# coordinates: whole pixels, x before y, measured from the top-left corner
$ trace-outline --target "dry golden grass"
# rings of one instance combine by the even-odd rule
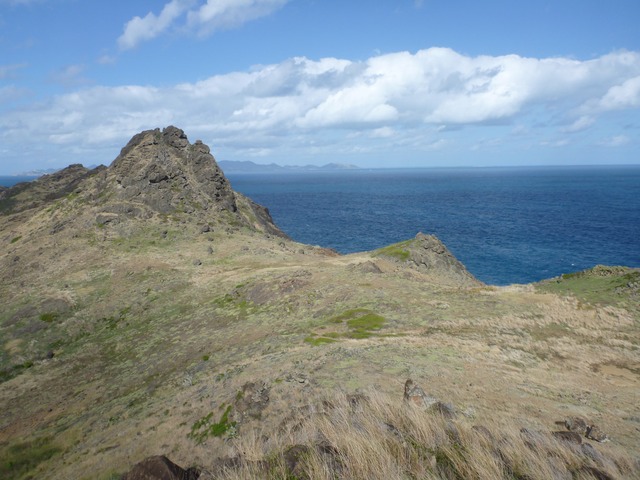
[[[248,231],[218,229],[203,235],[195,224],[152,219],[144,223],[85,228],[96,218],[90,211],[57,235],[41,235],[48,216],[40,212],[20,223],[3,223],[5,255],[0,257],[0,337],[0,370],[11,373],[0,385],[0,455],[43,438],[53,438],[58,451],[22,477],[108,479],[150,455],[165,454],[181,465],[208,465],[213,458],[227,455],[228,440],[217,437],[200,446],[188,437],[193,424],[213,411],[220,419],[220,405],[231,403],[244,383],[265,381],[271,388],[270,401],[262,419],[240,423],[237,441],[247,442],[244,465],[229,475],[239,478],[265,478],[265,460],[272,479],[288,476],[284,452],[293,445],[307,446],[301,468],[310,478],[334,478],[338,459],[339,475],[349,478],[500,478],[517,478],[508,469],[529,472],[527,479],[575,471],[573,459],[551,460],[522,448],[521,427],[549,431],[554,422],[572,414],[587,417],[610,435],[611,445],[632,454],[638,450],[640,314],[632,302],[637,296],[612,294],[611,304],[589,303],[587,297],[565,295],[570,280],[564,280],[562,293],[531,286],[456,288],[442,285],[426,273],[367,252],[339,257],[329,256],[318,249]],[[336,400],[336,410],[279,431],[279,425],[293,410],[328,396],[336,389],[356,390],[371,385],[393,396],[408,375],[425,385],[431,394],[454,403],[509,444],[499,447],[512,458],[508,464],[463,420],[454,422],[467,451],[452,443],[440,418],[423,428],[400,403],[391,401],[369,419],[340,406],[345,400]],[[386,321],[367,338],[348,338],[349,324],[330,321],[349,311],[372,311]],[[304,340],[311,335],[336,335],[336,342],[314,346]],[[329,437],[339,455],[317,452],[318,441]],[[507,420],[491,424],[490,417],[499,409],[501,418],[518,420],[510,427]],[[397,437],[383,423],[392,424],[402,435]],[[41,319],[56,313],[55,322]],[[288,378],[305,377],[304,384]]]
[[[526,429],[514,422],[488,419],[485,423],[472,423],[464,418],[448,419],[439,414],[431,413],[371,390],[366,395],[357,397],[340,394],[300,424],[286,426],[279,432],[249,431],[234,441],[225,468],[220,460],[204,470],[202,478],[247,479],[431,479],[510,479],[544,480],[559,479],[609,479],[636,478],[640,473],[639,462],[608,446],[593,446],[586,443],[579,445],[556,439],[551,433]]]

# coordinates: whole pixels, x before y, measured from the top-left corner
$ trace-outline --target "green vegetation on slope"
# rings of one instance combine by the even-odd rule
[[[399,242],[377,250],[373,253],[376,255],[387,256],[402,261],[407,261],[410,257],[410,253],[406,248],[411,244],[412,240],[406,240],[408,241]]]
[[[228,420],[233,406],[230,405],[225,408],[218,422],[213,422],[213,412],[211,412],[194,423],[188,436],[189,438],[193,439],[196,443],[201,444],[211,437],[221,437],[225,435],[228,435],[233,432],[236,426],[236,422]],[[225,407],[224,403],[221,408]]]
[[[562,295],[572,295],[582,302],[593,304],[610,304],[630,307],[638,303],[640,284],[640,271],[624,267],[597,266],[591,269],[565,274],[556,278],[540,282],[537,286],[539,290]]]
[[[62,451],[61,448],[55,445],[51,437],[43,437],[21,443],[16,443],[0,450],[0,478],[12,479],[16,480],[30,478],[37,478],[30,474],[38,465],[48,460]]]
[[[336,331],[324,332],[321,334],[313,334],[305,338],[305,342],[314,346],[336,342],[339,338],[362,339],[369,338],[384,326],[386,319],[376,313],[364,308],[357,308],[348,310],[329,319],[329,324],[337,326],[347,326],[348,331]]]

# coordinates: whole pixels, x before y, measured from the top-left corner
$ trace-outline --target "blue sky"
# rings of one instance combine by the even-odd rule
[[[105,2],[95,0],[0,0],[0,175],[73,164],[109,164],[132,135],[140,131],[172,124],[184,129],[192,142],[199,138],[210,145],[217,160],[251,160],[257,163],[304,164],[351,163],[364,167],[607,164],[640,164],[640,3],[636,0],[547,0],[511,1],[380,0],[375,2],[324,0],[151,0]]]

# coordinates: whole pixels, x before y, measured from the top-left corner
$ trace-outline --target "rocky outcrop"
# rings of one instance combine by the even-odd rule
[[[599,427],[588,420],[581,417],[569,417],[564,420],[555,422],[558,425],[564,425],[568,432],[574,433],[580,436],[584,436],[585,438],[599,442],[605,442],[609,440],[607,434],[602,431]]]
[[[129,472],[122,476],[122,480],[197,480],[200,476],[200,472],[194,468],[190,468],[186,470],[169,460],[165,455],[149,457],[135,465]]]
[[[236,396],[234,403],[234,417],[240,422],[248,418],[260,419],[263,411],[269,403],[269,396],[270,388],[268,384],[264,382],[256,383],[250,382],[243,385],[241,389]]]
[[[157,213],[168,214],[178,211],[192,213],[196,210],[210,210],[236,212],[237,207],[233,190],[211,154],[208,146],[199,141],[191,145],[183,131],[175,127],[170,126],[161,131],[158,129],[141,132],[133,137],[110,166],[107,173],[107,183],[115,188],[115,197],[121,201],[140,203]]]
[[[427,235],[419,232],[414,239],[398,243],[385,247],[374,252],[374,256],[383,256],[414,268],[438,279],[439,283],[447,283],[465,287],[470,287],[482,285],[447,248],[435,235]]]
[[[134,216],[167,215],[185,215],[206,223],[228,223],[246,226],[264,232],[280,236],[287,236],[276,227],[267,209],[234,191],[213,157],[208,146],[200,141],[191,144],[182,130],[170,126],[162,130],[158,129],[141,132],[133,137],[109,167],[104,178],[102,188],[108,192],[110,203],[106,213],[119,215],[123,213]]]
[[[456,417],[455,407],[450,403],[443,402],[428,394],[417,384],[411,379],[409,379],[405,382],[403,398],[405,402],[414,407],[420,408],[430,412],[442,415],[444,418],[451,419]]]
[[[456,258],[438,238],[433,235],[427,235],[420,232],[416,236],[414,240],[409,246],[409,260],[413,263],[420,269],[430,272],[440,273],[455,278],[461,283],[467,285],[477,285],[481,283],[468,272],[464,265]]]
[[[22,183],[0,193],[0,214],[13,214],[45,206],[58,199],[78,200],[82,207],[82,213],[94,212],[91,224],[115,225],[131,219],[149,219],[155,216],[168,217],[191,223],[245,227],[278,236],[287,237],[273,222],[268,210],[233,190],[211,153],[209,147],[200,141],[191,144],[182,130],[170,126],[164,129],[147,130],[137,134],[129,141],[109,167],[102,166],[92,170],[76,164],[32,182]],[[51,233],[57,233],[79,215],[75,210],[68,218],[57,218],[57,224],[51,227]]]
[[[409,379],[405,382],[403,400],[411,405],[423,408],[431,408],[437,401],[437,399],[425,393],[424,390],[411,379]]]

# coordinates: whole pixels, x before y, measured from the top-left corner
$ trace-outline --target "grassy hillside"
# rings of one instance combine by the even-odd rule
[[[134,165],[143,148],[175,148],[160,158],[177,158],[172,166],[144,163],[158,185],[131,171],[132,185],[113,167],[89,174],[76,166],[70,192],[52,195],[47,184],[39,185],[36,202],[23,187],[12,199],[10,212],[0,216],[0,478],[115,479],[146,457],[164,454],[178,464],[202,469],[202,478],[517,478],[637,478],[640,446],[640,319],[637,270],[603,267],[528,286],[494,287],[478,283],[436,238],[423,235],[377,251],[340,256],[331,251],[294,242],[281,235],[264,209],[233,193],[219,176],[210,196],[180,171],[210,154],[204,146],[193,147],[173,129],[169,140],[151,130],[124,149],[117,168]],[[551,435],[572,417],[581,417],[609,436],[606,444],[581,436],[582,447]],[[408,377],[420,385],[439,408],[414,408],[401,398]],[[139,199],[145,188],[154,188],[154,202]],[[55,182],[70,185],[62,176]]]
[[[586,303],[586,298],[570,296],[567,280],[538,287],[453,287],[433,283],[433,274],[372,252],[338,257],[322,250],[246,230],[202,232],[171,223],[150,223],[121,237],[100,226],[58,242],[56,254],[37,254],[43,243],[30,240],[27,223],[19,241],[7,234],[3,276],[14,280],[2,282],[2,380],[0,394],[3,411],[0,436],[5,464],[18,465],[26,454],[31,463],[17,469],[46,478],[110,478],[148,455],[164,453],[179,463],[207,468],[255,436],[279,437],[279,426],[295,411],[308,408],[322,398],[333,399],[336,393],[371,389],[399,400],[404,381],[411,376],[437,397],[456,405],[468,429],[474,424],[503,424],[549,432],[557,428],[554,422],[572,414],[591,418],[610,434],[612,441],[597,448],[618,455],[638,449],[638,312],[629,307],[624,292],[609,303]],[[269,398],[258,416],[227,411],[247,383],[259,383],[269,390]],[[12,270],[11,257],[19,256],[25,267]]]

